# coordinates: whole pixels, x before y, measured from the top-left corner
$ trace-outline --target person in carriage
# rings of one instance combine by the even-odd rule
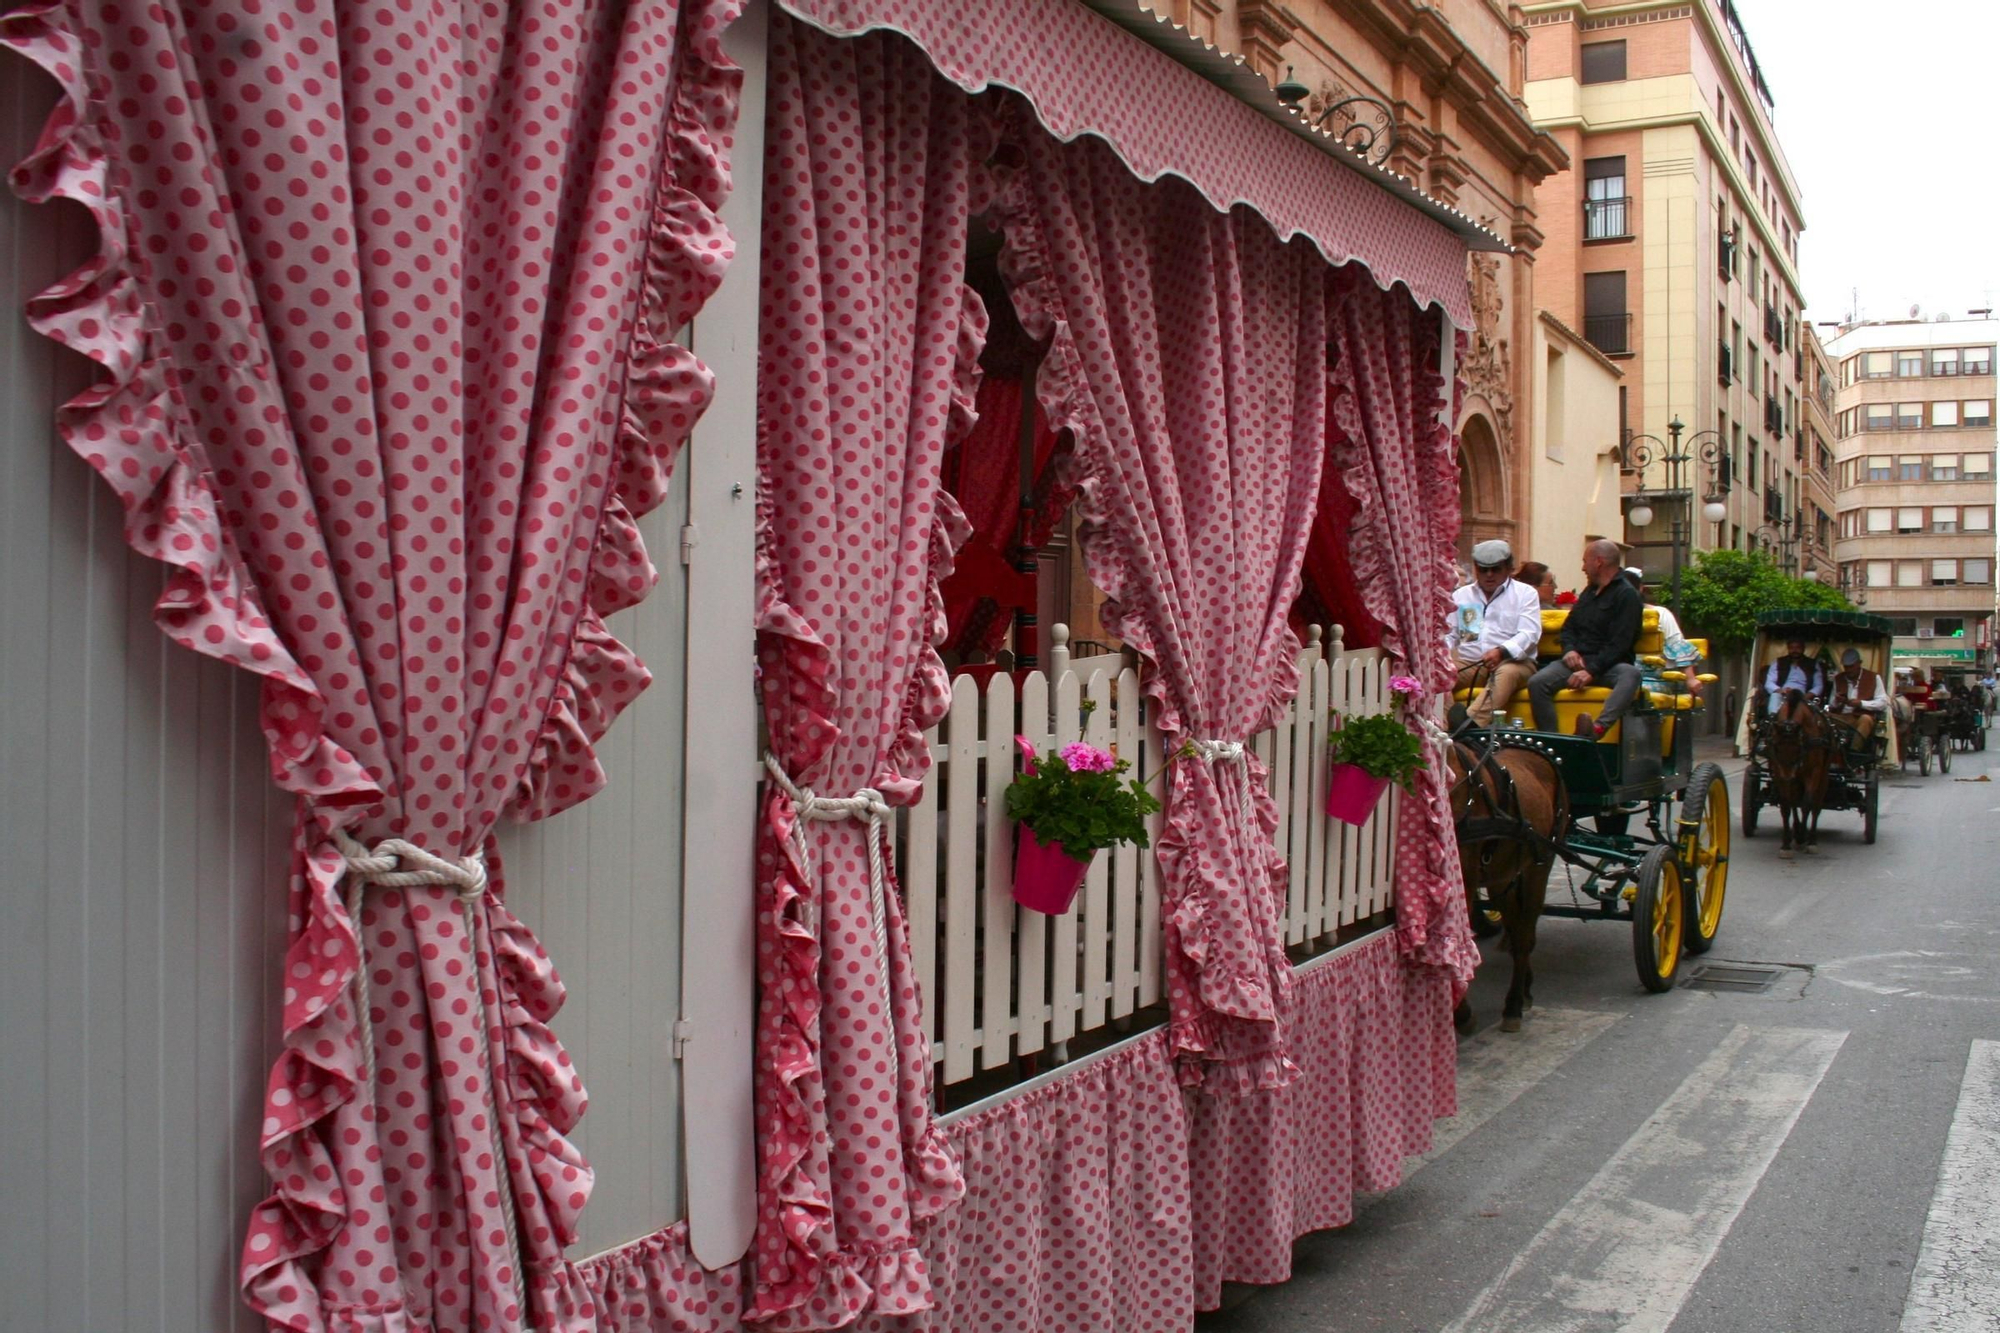
[[[1787,641],[1785,654],[1771,662],[1766,672],[1760,693],[1764,712],[1768,714],[1780,706],[1785,693],[1796,688],[1816,700],[1825,700],[1827,687],[1826,672],[1820,661],[1806,655],[1804,638],[1796,637]]]
[[[1477,689],[1467,714],[1477,727],[1488,727],[1496,710],[1505,709],[1533,672],[1537,646],[1542,633],[1539,596],[1535,588],[1515,580],[1512,549],[1507,541],[1495,539],[1479,542],[1473,549],[1473,579],[1456,590],[1447,646],[1458,668],[1457,689]]]
[[[1889,697],[1879,674],[1863,666],[1861,656],[1857,648],[1849,647],[1842,654],[1842,669],[1833,678],[1828,712],[1833,721],[1852,735],[1847,750],[1862,751],[1870,745],[1889,707]]]
[[[1529,695],[1537,730],[1557,731],[1558,715],[1554,695],[1562,689],[1584,689],[1596,684],[1607,685],[1610,692],[1598,717],[1578,716],[1576,732],[1598,740],[1629,710],[1642,683],[1642,674],[1635,660],[1635,647],[1642,627],[1643,607],[1640,595],[1623,576],[1620,546],[1615,542],[1602,538],[1586,545],[1582,563],[1587,587],[1569,611],[1561,633],[1562,656],[1538,670],[1529,680]]]

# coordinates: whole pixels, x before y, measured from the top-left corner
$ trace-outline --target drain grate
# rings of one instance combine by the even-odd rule
[[[1738,963],[1710,963],[1697,966],[1682,984],[1685,988],[1738,993],[1763,993],[1769,991],[1785,970],[1781,967]]]

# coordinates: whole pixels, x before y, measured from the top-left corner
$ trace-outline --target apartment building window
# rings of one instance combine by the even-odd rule
[[[1931,481],[1954,481],[1958,479],[1960,455],[1934,455],[1931,460],[1930,477]]]
[[[1919,506],[1906,506],[1898,508],[1896,531],[1900,534],[1921,533],[1924,529],[1924,509]]]
[[[1746,475],[1748,487],[1754,492],[1758,486],[1758,477],[1761,449],[1759,443],[1753,439],[1750,443],[1748,458],[1748,469]]]
[[[1993,373],[1993,348],[1964,348],[1961,373],[1968,375],[1989,375]]]
[[[1889,431],[1893,425],[1893,407],[1889,404],[1866,404],[1863,409],[1864,415],[1864,429],[1868,431]]]
[[[1629,338],[1630,316],[1626,304],[1626,272],[1620,271],[1585,274],[1585,338],[1597,349],[1608,354],[1621,354],[1631,351]]]
[[[1964,622],[1962,617],[1933,617],[1932,628],[1934,637],[1949,638],[1962,636],[1964,630]]]
[[[1956,586],[1958,579],[1957,561],[1952,559],[1936,559],[1931,562],[1931,586]]]
[[[1752,393],[1760,393],[1764,381],[1756,342],[1753,336],[1746,348],[1746,377],[1752,388]]]
[[[1905,560],[1897,562],[1897,570],[1896,587],[1924,587],[1924,566],[1921,560]]]
[[[1862,354],[1861,378],[1868,379],[1891,377],[1894,369],[1893,353],[1886,351],[1871,351]]]
[[[1896,408],[1896,430],[1912,430],[1921,429],[1923,425],[1924,412],[1922,403],[1897,403]]]
[[[1985,585],[1993,582],[1991,558],[1964,559],[1961,569],[1961,581],[1968,585]]]
[[[1893,480],[1893,464],[1891,456],[1867,456],[1867,480],[1873,482]]]
[[[1731,350],[1730,362],[1732,383],[1739,378],[1738,368],[1743,364],[1741,357],[1742,339],[1742,329],[1740,321],[1732,321]]]
[[[1622,81],[1627,78],[1626,41],[1621,40],[1582,44],[1581,50],[1581,82],[1587,85],[1607,82]]]
[[[1913,637],[1916,633],[1916,622],[1914,617],[1890,617],[1892,636]]]
[[[1593,240],[1625,238],[1631,236],[1624,156],[1586,159],[1585,240]]]
[[[1884,534],[1892,532],[1894,515],[1893,510],[1885,508],[1869,508],[1866,512],[1866,531],[1870,534]]]
[[[1924,479],[1925,471],[1925,462],[1923,456],[1898,456],[1899,481],[1920,481]]]
[[[1931,403],[1931,426],[1936,427],[1955,427],[1959,425],[1960,407],[1957,402],[1940,401]]]
[[[1988,506],[1968,506],[1963,508],[1962,514],[1963,530],[1967,532],[1983,532],[1992,530],[1992,508]]]
[[[1981,453],[1961,455],[1961,471],[1966,479],[1985,478],[1991,476],[1992,456],[1988,454]]]
[[[1892,580],[1892,566],[1889,560],[1872,560],[1865,563],[1865,586],[1886,587],[1890,585]],[[1914,633],[1914,627],[1908,632]]]
[[[1951,506],[1936,506],[1931,509],[1931,532],[1941,534],[1958,532],[1958,508]]]
[[[1993,424],[1991,400],[1967,400],[1963,406],[1963,424],[1969,427],[1987,427]]]
[[[1959,374],[1959,349],[1934,349],[1931,354],[1931,375],[1936,376],[1947,376]]]
[[[1896,354],[1895,375],[1900,378],[1922,377],[1924,360],[1922,351],[1903,351]]]

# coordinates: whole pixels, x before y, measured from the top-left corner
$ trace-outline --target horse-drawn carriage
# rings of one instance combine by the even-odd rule
[[[1928,725],[1935,736],[1936,716],[1909,729],[1892,707],[1879,718],[1872,736],[1864,737],[1850,724],[1813,708],[1811,717],[1774,719],[1760,689],[1739,723],[1736,747],[1750,757],[1742,780],[1741,819],[1744,836],[1756,837],[1762,809],[1780,804],[1780,790],[1789,790],[1795,780],[1820,794],[1808,817],[1814,834],[1820,810],[1855,811],[1861,813],[1865,843],[1876,842],[1879,804],[1879,770],[1883,763],[1901,765],[1911,736],[1924,748],[1923,771],[1928,773],[1931,741],[1923,729]],[[1855,649],[1861,670],[1874,675],[1884,696],[1890,696],[1892,625],[1884,616],[1818,608],[1761,612],[1751,661],[1758,680],[1788,642],[1803,642],[1820,667],[1830,694],[1846,650]]]
[[[1610,691],[1600,687],[1557,692],[1558,732],[1536,731],[1525,690],[1490,728],[1456,727],[1454,750],[1454,810],[1468,882],[1495,885],[1495,904],[1526,920],[1525,939],[1511,940],[1516,970],[1503,1027],[1518,1023],[1536,914],[1631,922],[1635,964],[1641,983],[1656,993],[1672,988],[1683,952],[1704,954],[1718,935],[1729,860],[1730,812],[1726,779],[1717,764],[1693,762],[1693,744],[1703,704],[1686,670],[1667,661],[1656,610],[1646,609],[1637,649],[1646,681],[1629,713],[1599,738],[1571,734],[1579,717],[1600,712]],[[1543,611],[1542,660],[1561,656],[1560,635],[1566,611]],[[1557,862],[1565,867],[1569,902],[1547,902],[1547,877]],[[1529,821],[1534,789],[1544,787],[1554,796],[1545,820]],[[1521,868],[1512,879],[1492,865],[1496,850],[1518,854]],[[1487,909],[1474,895],[1475,925]]]
[[[1983,751],[1986,743],[1986,721],[1983,709],[1974,699],[1968,687],[1960,686],[1942,710],[1941,737],[1944,743],[1940,756],[1948,763],[1948,755],[1954,750]]]

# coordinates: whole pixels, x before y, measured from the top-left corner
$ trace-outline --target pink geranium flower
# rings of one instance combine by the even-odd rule
[[[1398,675],[1390,679],[1388,683],[1389,690],[1400,695],[1414,697],[1424,692],[1421,684],[1416,678],[1406,675]]]
[[[1073,772],[1112,772],[1116,766],[1116,758],[1108,752],[1083,742],[1076,742],[1064,747],[1061,752],[1062,761]]]

